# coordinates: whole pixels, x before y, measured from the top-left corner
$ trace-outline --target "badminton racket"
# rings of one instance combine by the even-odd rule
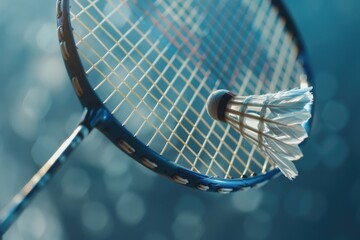
[[[80,124],[48,161],[13,199],[0,215],[0,236],[4,233],[34,195],[52,176],[83,139],[96,127],[124,152],[146,167],[180,184],[204,191],[227,193],[262,185],[280,174],[279,170],[257,146],[226,124],[214,120],[207,114],[206,101],[210,94],[218,89],[225,89],[243,95],[263,94],[296,88],[310,87],[307,59],[298,34],[281,1],[273,0],[187,0],[181,1],[159,0],[130,1],[114,0],[58,0],[56,9],[59,43],[65,65],[75,91],[84,109],[84,115]],[[309,131],[310,120],[303,125]]]

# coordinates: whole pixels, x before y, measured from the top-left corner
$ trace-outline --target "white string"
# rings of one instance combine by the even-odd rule
[[[159,131],[156,131],[154,135],[155,137],[158,132],[159,134]],[[214,148],[217,148],[212,144],[210,145]],[[186,161],[190,163],[190,162],[187,158]],[[220,154],[224,159],[224,157],[220,152]],[[220,168],[224,173],[224,170],[220,167]],[[198,144],[200,144],[197,141],[195,142]],[[210,154],[206,151],[206,152],[208,155]],[[227,145],[225,146],[230,149]],[[216,164],[219,166],[220,166],[218,163]],[[163,96],[167,96],[165,95],[163,94]],[[180,156],[184,156],[182,155],[184,154],[180,155]],[[91,50],[95,51],[94,49]],[[97,57],[101,58],[100,56]],[[164,123],[164,121],[161,122]],[[95,65],[97,64],[92,64]],[[132,88],[131,90],[133,91]],[[104,19],[106,19],[105,17]],[[99,25],[98,23],[97,25]],[[91,32],[93,32],[92,30]],[[108,80],[107,78],[106,80]],[[116,90],[118,90],[117,88]],[[158,103],[160,103],[159,101]],[[202,119],[201,117],[200,119]],[[173,132],[172,130],[171,132]],[[189,136],[191,136],[190,134]],[[218,136],[217,134],[216,136]],[[154,139],[153,137],[152,139]],[[202,160],[201,162],[203,162]],[[113,86],[113,83],[112,84]],[[156,84],[155,85],[156,87]],[[161,128],[161,125],[160,126]],[[241,159],[240,160],[241,162]]]

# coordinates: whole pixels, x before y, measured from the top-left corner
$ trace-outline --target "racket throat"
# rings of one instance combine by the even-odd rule
[[[103,107],[96,109],[92,109],[84,108],[84,111],[79,125],[83,125],[85,127],[90,131],[96,127],[107,121],[107,120],[111,115],[111,113],[104,107]]]

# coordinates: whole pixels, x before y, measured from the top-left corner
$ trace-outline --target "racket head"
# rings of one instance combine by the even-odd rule
[[[246,86],[242,88],[241,73],[235,68],[244,65],[251,65],[255,52],[250,60],[246,60],[246,54],[242,55],[240,49],[233,50],[231,46],[223,46],[225,54],[220,56],[212,52],[214,47],[229,41],[234,45],[238,39],[242,48],[248,45],[249,51],[262,42],[259,29],[255,31],[253,23],[261,6],[265,6],[263,19],[271,15],[274,26],[272,30],[282,32],[278,37],[282,41],[288,41],[289,47],[284,50],[291,52],[283,58],[280,72],[287,68],[294,84],[286,84],[286,72],[282,78],[279,86],[268,84],[256,89],[258,94],[295,87],[305,87],[311,85],[308,64],[303,45],[295,27],[281,1],[274,0],[248,1],[232,1],[238,4],[238,8],[229,7],[228,14],[236,13],[238,17],[242,13],[250,19],[241,17],[239,21],[247,22],[246,27],[241,27],[234,16],[231,20],[218,19],[214,14],[221,14],[217,9],[219,4],[224,8],[227,1],[158,1],[135,2],[102,0],[98,1],[72,0],[57,0],[57,15],[59,42],[66,68],[76,93],[87,112],[101,114],[102,121],[89,123],[101,131],[116,145],[134,159],[148,168],[181,184],[201,190],[227,193],[262,185],[280,173],[276,166],[270,166],[265,156],[235,132],[220,123],[215,123],[206,115],[205,103],[212,90],[225,87],[235,92],[241,88],[250,95],[254,93]],[[122,67],[122,72],[115,74],[119,81],[122,76],[128,89],[117,97],[118,101],[126,100],[137,112],[129,112],[125,106],[114,114],[114,106],[108,103],[112,92],[104,94],[108,89],[99,93],[99,85],[101,81],[108,82],[115,71],[115,67]],[[99,40],[103,35],[113,41],[113,47],[117,49],[117,54],[110,47],[102,54],[97,54],[97,49],[89,55],[85,54],[87,48],[97,48],[91,44],[100,44],[102,49],[108,44]],[[135,118],[128,118],[132,114],[138,116],[143,114],[142,119],[149,130],[145,134],[135,128],[144,128],[144,124],[128,127]],[[245,73],[258,76],[251,78],[250,82],[259,77],[274,77],[274,71],[261,75],[261,69],[250,69]],[[111,65],[105,58],[110,55],[117,61],[112,69],[101,74],[100,64],[105,62],[105,68]],[[239,59],[236,64],[229,63],[228,70],[221,66],[223,71],[216,70],[221,61],[226,59],[226,53],[232,61]],[[238,29],[247,35],[243,38],[239,33],[231,40],[229,35],[217,33],[222,31]],[[160,136],[159,143],[164,143],[170,148],[163,150],[155,144],[158,139],[151,137],[150,133]],[[130,59],[140,65],[127,68],[121,64]],[[178,76],[176,71],[169,73],[164,70],[167,65],[172,65],[182,76]],[[168,84],[161,94],[163,82],[155,80],[161,74]],[[251,170],[255,154],[258,162],[258,171]],[[190,94],[186,93],[180,97],[180,90],[192,86]],[[199,20],[197,27],[199,31],[188,28],[187,22],[195,25]],[[146,46],[135,45],[141,41],[135,39],[144,39],[148,42]],[[241,170],[233,171],[234,161],[238,161],[237,166],[243,166]],[[176,114],[170,111],[163,114],[166,109],[173,109],[169,102],[175,106]],[[153,68],[161,70],[150,77],[149,71]],[[113,83],[114,92],[116,87],[122,89],[122,82]],[[164,127],[163,123],[151,123],[156,122],[172,122],[165,126],[167,130],[159,134]],[[188,153],[198,163],[194,164],[190,159],[184,159]],[[263,65],[270,61],[268,65],[275,64],[272,59],[265,58]],[[142,34],[130,38],[133,29]],[[90,61],[102,55],[103,59],[97,63]],[[159,57],[169,60],[158,66]],[[205,113],[200,115],[201,119],[197,122],[198,117],[190,112]],[[286,65],[289,57],[295,68]],[[207,70],[197,71],[202,65],[206,65]],[[140,84],[141,74],[146,75],[144,82]],[[260,55],[266,54],[267,48],[260,50]],[[217,156],[219,160],[211,161],[211,155]],[[203,83],[206,93],[202,92],[203,88],[196,92]],[[177,103],[177,97],[188,104]],[[199,162],[205,170],[196,169]],[[206,134],[210,130],[214,131],[215,136]],[[217,29],[210,29],[211,24],[217,25]],[[143,101],[147,109],[142,113]],[[197,101],[196,94],[202,97],[201,101]],[[310,120],[305,126],[310,131]],[[178,77],[183,81],[176,86]],[[163,109],[159,109],[159,103],[154,103],[154,99],[159,102]],[[215,171],[211,169],[213,164],[218,167]],[[175,143],[165,139],[178,139]],[[205,44],[199,44],[199,36]],[[136,73],[136,67],[144,70]],[[112,32],[116,36],[115,40],[111,38]],[[110,21],[112,14],[118,15]],[[116,24],[122,24],[120,28],[116,29]],[[253,9],[257,3],[259,10]],[[175,63],[177,57],[182,61]],[[188,128],[187,124],[196,123]],[[92,41],[83,40],[92,37]],[[236,78],[228,81],[232,75]],[[139,84],[144,89],[138,90]],[[176,132],[170,129],[181,129]],[[95,25],[104,24],[100,28]],[[147,102],[149,94],[152,98]],[[170,64],[170,58],[175,60]],[[146,58],[145,64],[141,59]],[[219,151],[215,150],[220,144]],[[104,32],[98,34],[99,29]],[[192,78],[188,82],[185,78]],[[185,61],[192,62],[186,65]],[[212,72],[206,76],[207,71]],[[180,67],[185,65],[185,70]]]

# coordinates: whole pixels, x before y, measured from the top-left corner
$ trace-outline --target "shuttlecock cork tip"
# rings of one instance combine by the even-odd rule
[[[208,113],[213,119],[221,121],[224,121],[225,116],[225,112],[227,104],[231,98],[232,98],[236,95],[227,90],[221,89],[215,91],[211,93],[207,100],[207,109]]]

